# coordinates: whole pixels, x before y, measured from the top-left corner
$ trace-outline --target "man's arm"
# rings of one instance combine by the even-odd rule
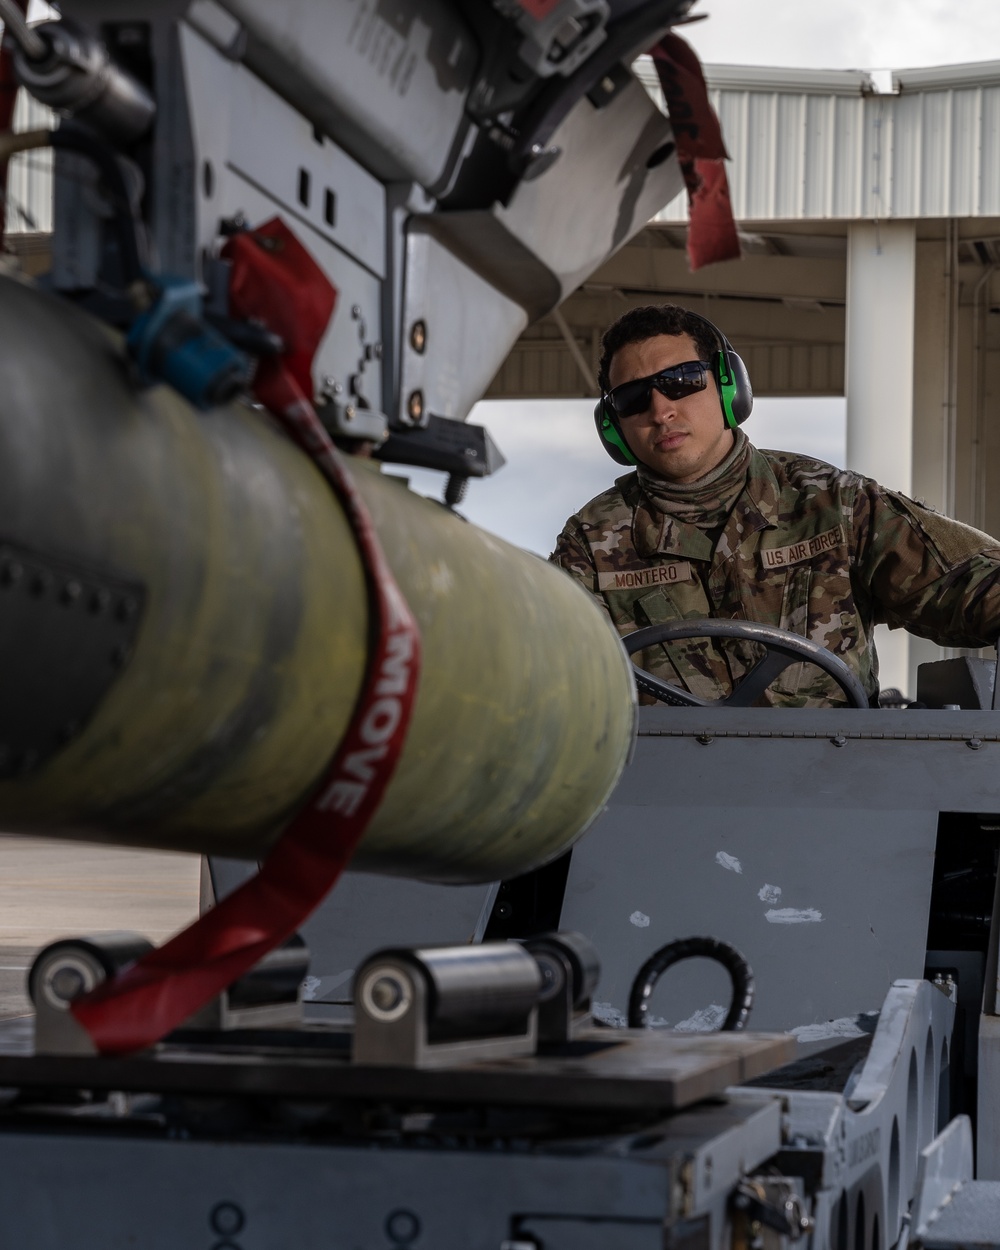
[[[980,647],[993,644],[1000,633],[1000,542],[986,534],[868,480],[858,492],[854,513],[858,573],[872,599],[877,620],[901,627],[946,646]]]
[[[549,558],[551,562],[561,567],[573,577],[583,589],[587,590],[594,599],[610,618],[606,601],[598,588],[598,576],[589,545],[582,536],[581,523],[577,517],[572,517],[566,524],[558,539],[554,550]]]

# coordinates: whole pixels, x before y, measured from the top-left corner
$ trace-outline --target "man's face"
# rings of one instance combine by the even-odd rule
[[[706,389],[673,401],[652,388],[650,405],[646,412],[621,419],[620,424],[626,443],[637,459],[667,480],[681,484],[696,482],[721,463],[733,446],[734,433],[725,423],[715,379],[710,372]],[[690,336],[661,334],[620,348],[612,359],[609,370],[610,389],[620,384],[648,376],[671,366],[700,359],[701,354]]]

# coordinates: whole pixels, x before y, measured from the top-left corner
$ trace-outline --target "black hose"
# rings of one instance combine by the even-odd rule
[[[671,942],[656,951],[641,967],[633,983],[629,997],[628,1026],[632,1028],[647,1028],[648,1003],[653,990],[660,977],[668,968],[681,961],[696,957],[710,958],[721,964],[729,975],[732,985],[732,998],[728,1013],[719,1031],[742,1031],[745,1027],[752,1007],[754,995],[754,977],[749,964],[736,948],[720,940],[709,937],[692,937]]]
[[[0,18],[4,26],[4,33],[10,36],[20,47],[29,60],[37,62],[44,60],[49,52],[49,43],[28,24],[23,9],[12,0],[0,0]]]

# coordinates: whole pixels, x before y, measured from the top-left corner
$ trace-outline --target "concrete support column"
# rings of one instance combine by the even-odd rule
[[[964,440],[960,440],[958,422],[961,373],[959,358],[959,279],[957,249],[958,235],[957,221],[948,220],[943,223],[943,237],[917,241],[916,249],[912,480],[912,495],[949,516],[962,517],[966,503],[965,494],[958,490],[957,468]],[[912,693],[915,689],[918,664],[945,659],[952,653],[928,640],[911,636],[908,643]]]
[[[944,238],[918,241],[916,248],[913,397],[912,491],[914,497],[948,515],[957,516],[956,477],[958,386],[958,303],[957,230],[955,221],[944,222]]]
[[[913,400],[916,231],[914,222],[856,223],[848,227],[845,385],[847,416],[846,458],[848,467],[902,492],[912,493]],[[876,637],[882,687],[896,686],[911,696],[915,693],[910,674],[908,634],[878,628]]]

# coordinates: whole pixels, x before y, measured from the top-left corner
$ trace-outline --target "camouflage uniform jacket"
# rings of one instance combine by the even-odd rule
[[[567,522],[552,557],[605,607],[621,636],[647,625],[705,617],[756,620],[809,637],[840,656],[855,671],[873,700],[879,691],[873,629],[877,622],[899,627],[947,646],[980,647],[992,643],[1000,632],[1000,542],[981,532],[944,516],[864,477],[797,454],[752,449],[748,476],[714,549],[707,533],[676,525],[648,501],[634,472],[622,477]],[[654,674],[703,698],[724,697],[760,654],[753,644],[741,641],[690,640],[640,651],[633,659]],[[762,699],[763,703],[790,706],[842,705],[846,700],[832,680],[813,666],[797,664],[785,670]]]

